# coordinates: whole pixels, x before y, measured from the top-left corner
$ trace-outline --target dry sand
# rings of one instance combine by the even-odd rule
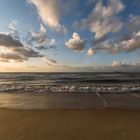
[[[0,109],[0,140],[140,140],[140,112],[136,111],[119,110],[115,109],[97,110],[94,109],[80,110],[26,110],[28,111],[18,110]]]

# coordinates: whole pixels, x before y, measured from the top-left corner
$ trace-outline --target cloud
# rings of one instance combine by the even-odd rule
[[[127,65],[119,61],[114,60],[112,63],[112,67],[119,67]]]
[[[60,1],[56,0],[26,0],[29,2],[27,3],[33,4],[36,8],[38,12],[38,14],[41,18],[44,24],[46,24],[51,28],[58,32],[64,32],[65,34],[66,30],[65,27],[60,24],[59,21],[60,23],[61,13],[61,1],[59,0]]]
[[[123,40],[119,40],[115,41],[106,40],[103,42],[101,42],[91,48],[90,49],[89,51],[91,52],[89,56],[92,56],[92,51],[93,49],[96,53],[101,52],[106,52],[112,54],[117,54],[121,52],[129,53],[136,50],[140,48],[140,31],[136,32],[135,32],[127,38],[123,37],[125,38]]]
[[[68,13],[72,11],[73,9],[77,7],[77,5],[79,5],[80,0],[66,0],[68,1],[64,0],[58,0],[60,4],[61,8],[60,6],[61,10],[61,13],[63,13],[63,15]]]
[[[95,4],[98,0],[86,0],[86,4],[89,5]]]
[[[13,38],[10,33],[0,32],[0,46],[4,46],[11,47],[15,46],[16,47],[23,47],[23,45],[20,41]]]
[[[52,47],[54,47],[56,43],[56,40],[55,39],[51,39],[49,42],[49,46]]]
[[[15,53],[6,53],[8,54],[3,53],[1,54],[0,55],[0,61],[5,62],[10,62],[8,61],[13,60],[17,62],[24,62],[22,61],[26,60],[26,58],[19,55]]]
[[[133,35],[130,39],[121,41],[119,45],[122,46],[121,49],[126,52],[130,52],[140,48],[140,31],[139,31],[135,33],[133,33]]]
[[[56,43],[55,40],[56,39],[49,39],[47,35],[45,27],[44,27],[41,23],[40,28],[38,32],[35,32],[31,30],[28,34],[28,39],[27,39],[29,44],[33,46],[37,46],[35,47],[40,50],[43,49],[47,49],[46,45],[49,47],[54,47]]]
[[[23,43],[19,40],[13,38],[10,33],[6,33],[2,32],[0,34],[0,46],[1,50],[0,55],[0,60],[2,61],[9,62],[11,60],[16,60],[14,61],[19,62],[27,60],[30,58],[35,57],[41,57],[45,56],[28,47],[25,47]]]
[[[140,64],[136,62],[129,63],[125,63],[120,61],[115,60],[113,61],[111,66],[114,67],[135,67],[140,66]]]
[[[77,33],[73,33],[72,38],[68,41],[65,43],[66,47],[75,51],[83,51],[86,43],[85,44],[85,40],[81,39],[80,35]]]
[[[37,57],[41,57],[45,56],[43,55],[38,52],[37,52],[30,48],[26,47],[21,47],[23,48],[14,48],[13,50],[14,52],[19,54],[25,58]]]
[[[17,20],[13,20],[9,23],[8,28],[9,29],[13,31],[17,31],[17,27],[18,21]]]
[[[17,27],[18,23],[18,21],[17,20],[13,20],[9,23],[8,28],[9,32],[11,36],[18,40],[20,40],[20,36],[19,38],[20,35],[20,32],[19,32]]]
[[[92,56],[96,53],[94,49],[93,48],[89,48],[87,54],[88,56]]]
[[[94,9],[93,9],[91,13],[87,18],[83,19],[79,22],[75,22],[75,26],[77,27],[84,28],[88,28],[91,32],[95,33],[95,39],[99,39],[106,35],[107,34],[111,32],[118,32],[122,27],[122,23],[117,15],[119,13],[124,9],[124,5],[122,4],[120,0],[110,0],[108,5],[106,6],[105,7],[101,1],[99,1],[96,5]]]
[[[50,59],[46,57],[45,58],[46,65],[47,63],[48,65],[53,66],[57,64],[57,61],[55,60]]]
[[[38,11],[39,16],[42,18],[43,22],[48,24],[49,26],[53,27],[57,27],[59,25],[60,15],[61,15],[60,13],[60,9],[59,9],[57,0],[29,0],[29,2],[35,5]]]
[[[130,14],[128,18],[125,22],[125,24],[127,28],[127,29],[130,33],[135,31],[140,30],[140,16],[136,15]]]

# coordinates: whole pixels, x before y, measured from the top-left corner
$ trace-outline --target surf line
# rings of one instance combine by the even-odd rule
[[[99,109],[106,108],[107,108],[108,104],[106,100],[96,91],[95,93],[96,93],[99,98],[103,101],[104,105],[104,106],[99,108]]]

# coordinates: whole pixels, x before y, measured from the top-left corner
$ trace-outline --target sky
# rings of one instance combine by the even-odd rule
[[[0,72],[89,72],[100,71],[104,72],[109,71],[140,71],[140,9],[139,11],[140,4],[140,0],[0,0]]]

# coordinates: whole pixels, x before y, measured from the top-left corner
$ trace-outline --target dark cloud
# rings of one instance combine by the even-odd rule
[[[57,63],[57,61],[52,59],[47,58],[46,56],[45,59],[46,64],[50,65],[51,66],[55,66]]]
[[[19,55],[15,53],[5,53],[7,54],[2,53],[1,55],[0,53],[0,61],[5,62],[9,62],[9,60],[13,60],[17,62],[23,62],[24,60],[28,60],[26,58]]]
[[[13,51],[20,54],[21,55],[28,58],[33,57],[42,57],[45,55],[43,55],[38,52],[33,50],[34,49],[29,48],[25,47],[27,48],[24,47],[22,48],[14,48]]]
[[[4,52],[1,52],[0,55],[0,60],[3,61],[8,62],[10,60],[14,60],[18,62],[24,61],[30,59],[28,58],[37,57],[41,57],[45,56],[36,51],[28,47],[25,47],[23,43],[19,40],[13,38],[10,33],[0,33],[0,45],[1,49],[4,49]]]
[[[23,47],[23,45],[20,41],[13,38],[9,33],[5,33],[1,32],[0,35],[0,46],[13,47]]]

